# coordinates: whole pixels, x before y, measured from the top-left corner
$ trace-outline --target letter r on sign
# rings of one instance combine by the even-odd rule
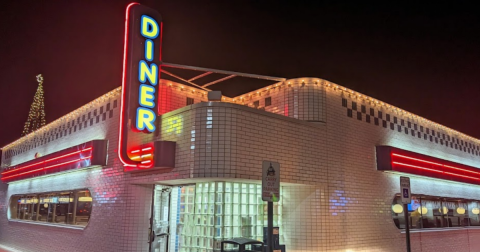
[[[154,124],[156,117],[153,111],[149,109],[141,107],[139,107],[138,109],[137,107],[136,127],[137,129],[142,131],[146,129],[150,132],[154,132],[155,130],[155,126]]]

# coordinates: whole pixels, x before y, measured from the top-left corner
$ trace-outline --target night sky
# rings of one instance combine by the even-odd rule
[[[480,93],[480,17],[476,6],[446,4],[422,5],[385,1],[384,5],[370,5],[364,1],[353,4],[338,3],[334,1],[319,2],[315,1],[207,1],[139,1],[156,9],[162,14],[164,23],[163,58],[165,62],[289,78],[302,77],[319,77],[350,88],[480,139],[480,103],[477,98]],[[44,76],[45,104],[48,123],[121,85],[125,7],[131,1],[23,1],[18,0],[0,2],[0,147],[20,137],[37,85],[35,76],[41,72]],[[216,85],[211,88],[221,90],[227,95],[237,95],[259,87],[247,83],[243,85]]]

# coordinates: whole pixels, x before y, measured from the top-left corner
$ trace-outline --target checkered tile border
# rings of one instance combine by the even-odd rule
[[[118,100],[114,100],[94,109],[80,116],[73,120],[69,121],[64,124],[52,129],[40,136],[35,137],[35,140],[11,149],[6,151],[4,156],[6,160],[7,159],[32,149],[76,132],[91,126],[100,122],[100,121],[104,121],[113,117],[114,111],[118,106]]]
[[[347,108],[347,116],[351,118],[355,117],[359,120],[389,129],[395,131],[402,132],[413,137],[422,138],[426,141],[434,142],[438,144],[478,156],[480,156],[480,147],[470,142],[465,141],[457,137],[454,137],[449,135],[409,121],[373,108],[368,108],[364,105],[358,105],[356,101],[351,101],[351,107],[348,106],[349,102],[346,98],[342,98],[342,106]]]

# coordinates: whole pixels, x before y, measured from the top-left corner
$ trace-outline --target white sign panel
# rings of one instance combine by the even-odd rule
[[[410,181],[409,177],[400,177],[400,191],[403,205],[404,204],[410,204],[411,202],[411,196]]]
[[[263,161],[262,178],[262,201],[278,202],[280,198],[280,167],[279,163],[270,161]]]

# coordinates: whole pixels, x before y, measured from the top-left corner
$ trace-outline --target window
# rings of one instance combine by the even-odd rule
[[[265,97],[265,107],[270,106],[272,104],[272,100],[271,97],[267,97],[266,99]]]
[[[407,205],[409,227],[413,229],[442,228],[457,227],[480,226],[479,216],[480,212],[479,200],[460,199],[431,196],[421,195],[412,195],[411,203]],[[392,208],[392,215],[395,225],[400,229],[405,229],[405,222],[403,205],[401,201],[400,195],[396,195],[393,201]]]
[[[260,240],[263,240],[263,228],[267,226],[267,203],[262,201],[261,192],[261,185],[245,183],[225,182],[207,182],[205,183],[198,183],[195,187],[191,186],[181,189],[179,198],[180,200],[178,220],[182,224],[183,228],[179,236],[180,243],[177,246],[174,251],[192,251],[197,248],[206,251],[212,251],[220,248],[220,241],[236,237],[242,237]],[[274,218],[273,223],[275,227],[280,227],[280,235],[282,235],[281,221],[281,213],[282,201],[274,204]],[[232,245],[226,245],[229,249],[233,249]]]
[[[87,226],[92,208],[92,198],[89,189],[81,189],[83,190],[78,190],[59,192],[53,192],[22,195],[12,195],[10,202],[10,219],[52,223],[83,226]]]
[[[254,107],[257,108],[259,107],[259,101],[254,101],[253,104]]]
[[[187,97],[186,103],[188,104],[186,105],[190,105],[194,104],[194,98]]]

